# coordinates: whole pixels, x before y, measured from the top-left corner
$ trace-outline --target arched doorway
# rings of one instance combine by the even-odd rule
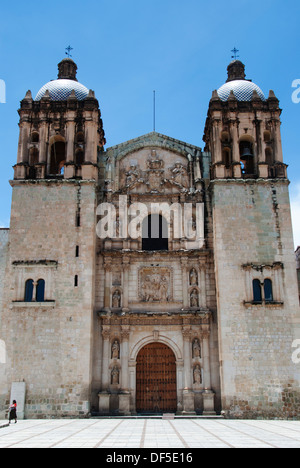
[[[136,380],[136,407],[137,413],[163,413],[176,412],[177,408],[177,395],[176,372],[176,357],[172,350],[167,346],[161,343],[152,343],[142,348],[137,357]]]

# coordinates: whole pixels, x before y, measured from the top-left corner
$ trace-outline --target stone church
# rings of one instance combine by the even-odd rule
[[[202,148],[153,132],[107,149],[99,104],[93,91],[78,82],[76,62],[67,57],[58,66],[58,78],[45,84],[35,97],[28,91],[20,106],[20,132],[17,160],[14,168],[10,230],[0,230],[0,417],[4,417],[9,400],[17,397],[23,417],[84,417],[90,415],[127,415],[175,413],[179,415],[224,414],[229,417],[298,417],[300,410],[300,368],[292,362],[292,343],[300,334],[300,315],[290,210],[287,171],[282,152],[279,102],[272,90],[267,97],[258,86],[246,78],[244,65],[236,59],[229,64],[227,82],[213,92],[208,108]]]

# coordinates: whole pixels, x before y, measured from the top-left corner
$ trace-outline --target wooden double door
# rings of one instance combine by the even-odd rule
[[[136,379],[136,408],[138,413],[147,413],[151,414],[172,413],[177,411],[177,393],[176,370],[176,358],[172,350],[167,346],[161,343],[152,343],[142,348],[137,358]]]

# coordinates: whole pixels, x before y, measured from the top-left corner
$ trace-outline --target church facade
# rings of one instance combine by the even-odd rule
[[[100,109],[95,94],[77,81],[77,65],[68,57],[60,63],[58,79],[44,85],[35,98],[29,90],[20,105],[20,135],[17,160],[14,171],[10,230],[0,230],[0,338],[1,342],[0,377],[0,418],[18,388],[25,417],[83,417],[89,415],[125,415],[170,413],[211,415],[223,413],[229,417],[298,417],[300,410],[299,367],[292,360],[292,344],[300,333],[300,316],[286,165],[282,153],[279,102],[272,90],[267,98],[258,86],[246,79],[244,65],[236,59],[228,66],[228,81],[211,95],[204,133],[205,149],[154,132],[107,149]]]

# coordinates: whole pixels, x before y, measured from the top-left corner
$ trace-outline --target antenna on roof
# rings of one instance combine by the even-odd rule
[[[73,49],[70,45],[64,50],[66,50],[65,54],[69,57],[67,58],[71,58],[72,57],[71,52]]]
[[[156,92],[154,89],[153,94],[154,98],[153,99],[153,130],[155,133],[156,127]]]
[[[240,52],[239,51],[235,46],[233,50],[230,51],[233,53],[232,58],[235,60],[240,57],[238,56],[240,55],[236,55]]]

